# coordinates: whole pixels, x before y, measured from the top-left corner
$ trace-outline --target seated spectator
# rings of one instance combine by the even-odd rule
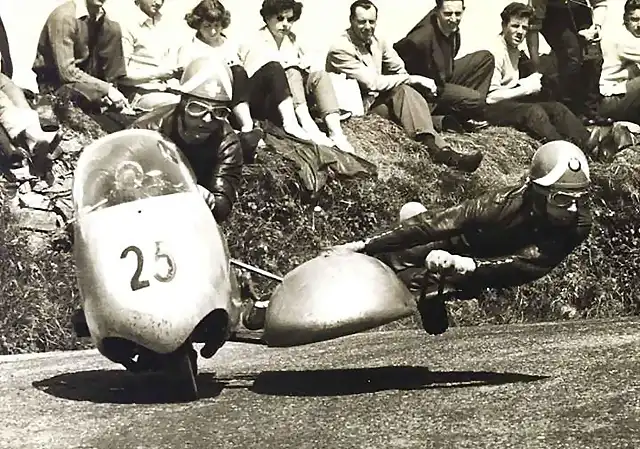
[[[120,81],[122,91],[127,97],[133,109],[139,111],[148,111],[157,106],[179,101],[179,95],[165,91],[169,86],[168,81],[174,78],[177,86],[180,73],[177,62],[177,47],[170,20],[164,20],[161,10],[165,0],[135,0],[135,4],[139,7],[140,13],[129,19],[119,22],[122,29],[122,50],[127,74]]]
[[[640,124],[640,0],[626,0],[624,7],[623,19],[624,25],[618,32],[607,39],[607,43],[603,47],[604,62],[600,82],[600,91],[604,97],[599,108],[599,114],[619,121],[629,121]]]
[[[425,99],[413,86],[434,91],[436,87],[433,80],[417,75],[409,75],[405,69],[404,63],[389,44],[375,35],[378,12],[377,8],[370,0],[357,0],[350,6],[350,28],[337,39],[331,46],[326,59],[326,71],[342,73],[358,82],[362,93],[365,110],[372,112],[399,122],[409,136],[425,145],[433,161],[471,172],[476,170],[483,158],[480,152],[465,154],[454,151],[451,147],[434,129],[429,105]]]
[[[122,52],[121,33],[119,25],[106,17],[103,7],[104,0],[69,0],[56,7],[49,16],[41,33],[34,69],[39,76],[39,81],[53,84],[55,88],[64,86],[86,106],[97,109],[114,107],[119,110],[127,105],[127,100],[115,85],[126,73]]]
[[[346,152],[355,152],[342,131],[339,106],[330,77],[326,71],[312,69],[296,39],[296,35],[291,30],[292,24],[298,20],[302,11],[302,3],[292,0],[264,0],[260,12],[265,24],[253,38],[243,44],[240,49],[240,58],[249,76],[253,76],[264,65],[273,61],[279,62],[285,70],[295,109],[295,113],[302,128],[311,140],[320,145],[334,146]],[[307,95],[315,102],[319,115],[327,126],[329,137],[320,131],[310,113],[307,101]]]
[[[601,97],[598,88],[598,81],[601,75],[603,60],[600,46],[601,30],[607,16],[608,0],[528,0],[534,11],[527,39],[527,44],[534,71],[544,73],[543,65],[539,53],[539,34],[542,34],[551,48],[557,62],[557,71],[559,86],[557,99],[566,105],[588,125],[605,122],[596,114]]]
[[[61,135],[55,132],[44,132],[41,127],[38,114],[27,101],[22,90],[5,75],[0,72],[0,124],[10,139],[13,145],[28,151],[28,155],[31,159],[38,174],[44,174],[47,168],[47,155],[60,143]],[[5,153],[10,153],[12,149],[5,149]]]
[[[255,105],[269,101],[275,101],[271,109],[278,110],[280,102],[285,104],[280,108],[289,108],[288,116],[296,120],[286,78],[284,71],[278,63],[267,64],[250,80],[238,57],[238,49],[231,43],[223,32],[230,24],[230,14],[218,0],[202,0],[192,11],[185,16],[186,23],[197,32],[192,39],[180,47],[178,51],[178,67],[184,67],[197,58],[205,56],[217,57],[228,65],[233,75],[231,108],[240,130],[240,139],[247,142],[250,147],[262,147],[266,145],[262,139],[262,132],[259,128],[255,128],[250,105]]]
[[[541,73],[534,73],[525,78],[520,78],[519,65],[521,55],[519,47],[525,40],[533,10],[526,5],[518,2],[512,2],[504,8],[501,14],[502,24],[502,32],[492,46],[491,51],[495,60],[495,68],[487,100],[486,116],[489,123],[501,126],[511,126],[533,134],[544,142],[567,139],[583,149],[589,137],[589,132],[578,118],[562,103],[542,100],[539,95],[542,89]]]
[[[472,53],[454,61],[460,48],[461,40],[459,26],[464,10],[464,0],[436,0],[436,6],[402,39],[393,46],[403,60],[409,73],[421,75],[435,80],[438,89],[434,114],[439,115],[451,114],[460,121],[467,124],[469,129],[478,129],[486,125],[484,116],[485,102],[494,68],[494,62],[491,53],[485,50]]]
[[[6,30],[1,17],[0,18],[0,72],[6,75],[8,78],[12,78],[13,74],[13,67]]]

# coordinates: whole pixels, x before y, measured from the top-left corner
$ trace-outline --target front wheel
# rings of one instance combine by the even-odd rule
[[[190,343],[186,343],[174,353],[175,358],[169,373],[175,381],[178,394],[187,401],[193,401],[199,398],[197,382],[196,383],[197,369],[197,353]]]

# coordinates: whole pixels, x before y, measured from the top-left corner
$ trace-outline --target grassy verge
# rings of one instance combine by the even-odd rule
[[[496,187],[516,182],[523,176],[537,143],[522,133],[506,128],[492,128],[470,135],[447,135],[449,142],[467,148],[479,148],[485,152],[485,160],[476,174],[463,174],[431,163],[424,150],[404,136],[400,129],[377,117],[351,119],[346,125],[347,133],[361,154],[379,165],[379,178],[332,179],[318,199],[311,202],[301,190],[292,165],[273,151],[260,153],[258,163],[244,168],[245,182],[231,218],[224,226],[233,257],[282,275],[316,255],[321,248],[366,236],[394,223],[399,206],[408,201],[419,200],[431,210],[437,210]],[[610,165],[593,164],[594,192],[593,206],[595,225],[590,239],[549,276],[526,286],[499,291],[488,290],[476,300],[451,303],[451,315],[456,325],[523,322],[560,319],[570,310],[575,317],[606,317],[636,314],[640,303],[638,279],[640,237],[638,204],[640,155],[628,149]],[[73,336],[68,321],[71,312],[80,302],[75,284],[73,261],[69,251],[59,247],[50,247],[38,255],[29,251],[25,235],[17,230],[3,200],[0,243],[0,353],[80,348],[84,345]],[[99,137],[101,133],[86,118],[66,112],[65,123],[85,136]],[[274,285],[257,279],[260,290],[269,291]],[[413,326],[412,319],[391,326]]]

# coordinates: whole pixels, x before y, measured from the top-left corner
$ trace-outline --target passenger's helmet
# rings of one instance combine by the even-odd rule
[[[558,140],[546,143],[539,148],[535,153],[532,159],[529,176],[530,180],[535,184],[545,187],[552,188],[557,190],[568,189],[576,190],[587,189],[590,183],[590,176],[588,162],[583,152],[575,145],[567,141]]]
[[[195,96],[204,99],[224,103],[230,102],[232,97],[232,88],[233,76],[231,71],[227,64],[219,58],[211,57],[200,57],[189,63],[184,69],[178,90],[183,93]]]
[[[399,214],[399,221],[401,222],[421,213],[425,212],[426,210],[425,206],[418,202],[408,202],[401,207]]]

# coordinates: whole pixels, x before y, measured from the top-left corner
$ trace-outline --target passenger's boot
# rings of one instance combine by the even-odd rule
[[[443,333],[449,328],[449,319],[445,301],[444,295],[434,295],[436,296],[422,298],[418,301],[417,308],[419,312],[424,330],[431,335],[438,335]]]

